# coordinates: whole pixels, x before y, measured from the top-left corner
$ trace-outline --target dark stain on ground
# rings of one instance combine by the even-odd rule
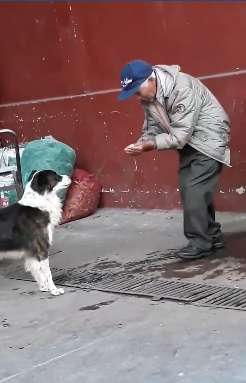
[[[25,291],[18,294],[23,295],[36,295],[37,293],[37,291],[33,291],[25,292]]]
[[[6,318],[5,318],[0,322],[2,323],[2,327],[10,327],[10,324],[8,323]]]
[[[166,252],[158,250],[146,254],[148,257],[138,261],[133,261],[122,264],[109,259],[101,260],[92,266],[93,271],[111,271],[114,275],[125,273],[134,275],[139,274],[149,275],[148,273],[154,274],[159,277],[160,276],[167,278],[189,279],[198,276],[203,276],[204,280],[213,279],[222,275],[229,280],[237,281],[246,278],[246,233],[240,232],[225,235],[225,248],[220,250],[215,251],[208,257],[199,260],[191,261],[183,261],[176,256],[176,249],[171,249]]]
[[[9,349],[22,350],[31,345],[32,344],[28,343],[24,345],[17,345],[9,346]]]
[[[196,261],[184,262],[177,261],[173,263],[162,272],[162,276],[169,278],[174,277],[182,279],[197,276],[204,275],[204,280],[215,279],[215,278],[223,275],[228,280],[238,281],[246,278],[246,233],[233,233],[225,236],[225,248],[214,252],[211,256]]]
[[[9,346],[10,349],[16,349],[21,350],[25,348],[24,346]]]
[[[79,310],[80,311],[93,311],[99,309],[100,307],[109,305],[115,302],[113,301],[115,300],[110,300],[112,301],[107,301],[101,302],[97,304],[88,306],[81,307]]]
[[[118,262],[114,261],[106,260],[104,261],[98,261],[100,262],[96,263],[96,266],[92,268],[94,269],[95,267],[95,269],[100,270],[116,268],[121,268],[122,266],[122,264]]]

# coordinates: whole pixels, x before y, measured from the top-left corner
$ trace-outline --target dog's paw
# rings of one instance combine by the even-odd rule
[[[56,296],[64,294],[64,289],[60,288],[57,288],[53,289],[50,291],[52,295]]]

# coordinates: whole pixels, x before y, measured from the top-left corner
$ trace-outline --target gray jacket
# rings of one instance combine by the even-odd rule
[[[230,122],[228,116],[219,102],[206,86],[197,79],[187,74],[180,72],[179,66],[172,66],[158,65],[153,67],[157,81],[157,92],[155,101],[148,103],[144,102],[142,103],[145,113],[145,118],[143,126],[143,133],[140,140],[150,137],[155,137],[157,149],[181,149],[187,144],[208,156],[218,161],[230,166],[230,152],[229,148],[230,126]],[[169,126],[167,130],[162,123],[160,113],[158,113],[158,106],[166,113]]]

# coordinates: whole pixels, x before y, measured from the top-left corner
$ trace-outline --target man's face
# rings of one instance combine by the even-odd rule
[[[139,101],[143,101],[150,102],[154,100],[156,93],[156,80],[153,78],[146,80],[139,88],[137,93],[136,91],[136,97],[137,97]]]

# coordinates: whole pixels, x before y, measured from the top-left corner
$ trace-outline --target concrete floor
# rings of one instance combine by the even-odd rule
[[[245,349],[246,339],[245,328],[246,312],[195,307],[168,302],[153,302],[147,299],[67,288],[64,296],[52,298],[46,293],[37,292],[35,283],[5,279],[6,264],[2,264],[0,282],[0,382],[23,382],[42,383],[47,381],[73,383],[109,383],[158,383],[210,383],[245,382],[246,368]],[[219,218],[223,223],[223,228],[226,233],[227,249],[205,260],[187,263],[175,260],[168,264],[161,263],[162,256],[185,244],[182,234],[182,217],[180,212],[118,210],[104,209],[97,212],[94,216],[60,227],[57,232],[53,251],[52,265],[63,268],[82,266],[86,270],[118,272],[126,269],[132,274],[140,274],[192,280],[206,280],[210,283],[246,287],[246,258],[244,251],[246,244],[246,214],[220,214]]]

